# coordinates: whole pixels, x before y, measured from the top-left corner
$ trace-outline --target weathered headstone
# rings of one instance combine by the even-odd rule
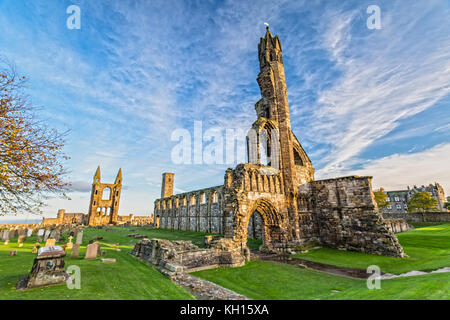
[[[40,243],[38,242],[36,242],[35,245],[32,250],[32,253],[37,253],[37,251],[38,251],[40,247]]]
[[[9,256],[16,256],[17,254],[17,250],[11,250],[9,254]]]
[[[70,258],[78,258],[79,256],[79,254],[80,244],[74,244],[71,251]]]
[[[14,238],[18,236],[18,231],[14,229],[12,230],[10,230],[9,239],[12,240],[10,239]]]
[[[99,252],[99,243],[92,243],[87,246],[85,258],[87,260],[92,259],[96,259]]]
[[[2,236],[2,241],[5,241],[9,240],[9,236],[10,232],[9,230],[4,230]]]
[[[76,244],[82,245],[80,244],[82,244],[83,236],[83,230],[79,230],[77,233],[76,240]]]
[[[74,236],[69,236],[68,239],[68,243],[66,244],[66,248],[68,249],[72,249],[73,245],[72,241],[73,237]]]
[[[59,239],[60,235],[60,233],[58,229],[53,229],[55,230],[52,230],[49,237],[55,239]]]
[[[47,239],[47,240],[45,244],[45,247],[51,247],[55,246],[56,240],[52,238],[51,238]]]
[[[52,230],[47,229],[46,231],[45,229],[44,239],[42,240],[47,241],[48,237],[49,238],[51,231]]]
[[[18,241],[17,241],[20,245],[20,243],[24,243],[26,241],[27,237],[26,235],[21,235],[18,237]]]
[[[110,258],[104,258],[100,260],[104,263],[115,263],[116,261],[116,259]]]
[[[43,236],[45,232],[45,229],[39,229],[37,232],[37,236]]]
[[[32,229],[28,229],[27,232],[27,237],[31,237],[33,233],[33,230]]]
[[[38,287],[58,284],[66,282],[69,276],[64,269],[65,263],[64,258],[66,254],[61,247],[55,247],[44,247],[39,249],[37,256],[34,261],[32,269],[29,275],[22,278],[16,285],[16,289],[26,289]]]

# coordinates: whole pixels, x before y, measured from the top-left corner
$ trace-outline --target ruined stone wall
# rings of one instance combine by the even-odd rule
[[[299,193],[305,193],[305,189],[309,189],[311,193],[311,206],[317,221],[320,242],[327,247],[374,254],[399,257],[404,256],[403,250],[394,234],[389,229],[378,209],[371,189],[371,177],[360,177],[352,176],[348,177],[315,181],[307,185],[299,185]]]
[[[223,266],[242,266],[245,262],[245,258],[242,254],[242,248],[238,247],[231,239],[219,239],[213,242],[206,248],[202,249],[196,246],[190,241],[173,241],[158,239],[152,239],[150,240],[142,240],[136,244],[131,254],[142,261],[152,265],[161,272],[170,277],[175,277],[185,272],[190,272]]]
[[[196,231],[214,233],[224,233],[224,221],[222,213],[223,201],[223,186],[214,187],[185,193],[175,195],[168,198],[155,200],[154,216],[159,218],[161,228]]]

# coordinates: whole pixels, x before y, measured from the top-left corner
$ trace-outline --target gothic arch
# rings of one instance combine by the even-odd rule
[[[260,198],[253,203],[250,208],[243,215],[238,218],[238,222],[235,231],[235,239],[239,239],[242,244],[246,244],[247,240],[248,234],[247,235],[250,220],[252,216],[256,213],[258,213],[262,219],[263,224],[262,229],[262,233],[263,247],[270,249],[272,247],[271,245],[272,239],[276,239],[278,230],[281,223],[281,218],[274,204],[269,200],[265,198]]]

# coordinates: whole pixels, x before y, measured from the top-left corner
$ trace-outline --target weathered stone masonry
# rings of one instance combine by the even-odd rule
[[[403,249],[379,212],[371,189],[371,177],[358,177],[354,176],[323,180],[314,180],[314,169],[310,160],[291,128],[281,46],[280,40],[268,31],[258,46],[260,73],[257,80],[261,90],[262,99],[255,104],[257,118],[247,138],[249,163],[239,164],[236,168],[227,170],[224,177],[224,184],[220,186],[174,195],[173,188],[174,178],[173,174],[163,174],[162,198],[155,201],[155,223],[164,228],[220,233],[244,254],[249,251],[246,247],[247,237],[262,237],[264,250],[277,250],[289,248],[297,249],[311,242],[317,244],[333,248],[399,257],[404,256]],[[259,146],[265,141],[263,148]]]

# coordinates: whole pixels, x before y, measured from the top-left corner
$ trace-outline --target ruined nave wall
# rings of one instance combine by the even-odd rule
[[[231,225],[232,221],[226,221],[222,214],[223,200],[223,186],[219,186],[210,188],[179,194],[166,198],[156,200],[154,212],[157,219],[159,215],[159,227],[163,228],[194,231],[224,234],[224,226],[227,222]]]

